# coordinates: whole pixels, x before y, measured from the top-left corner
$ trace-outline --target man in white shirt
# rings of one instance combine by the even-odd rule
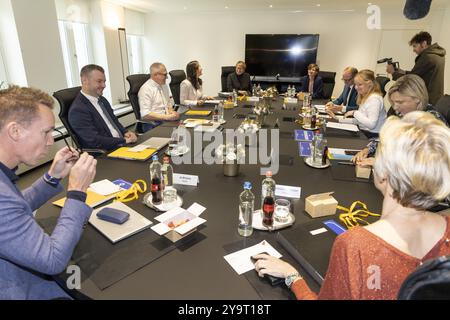
[[[357,92],[354,85],[354,78],[358,72],[357,68],[351,67],[346,67],[343,72],[342,79],[344,82],[345,86],[342,93],[337,99],[326,104],[327,110],[331,111],[335,113],[338,112],[342,112],[344,113],[348,111],[356,110],[358,109],[357,100],[358,93]]]
[[[141,88],[138,94],[141,116],[143,120],[155,121],[174,121],[179,119],[180,115],[173,109],[174,101],[169,87],[166,83],[167,75],[166,67],[161,63],[153,63],[150,68],[150,73],[151,77]]]
[[[136,142],[137,138],[136,134],[125,129],[120,123],[114,114],[110,104],[102,95],[106,85],[105,71],[102,67],[95,65],[88,65],[83,67],[80,74],[82,85],[82,89],[71,105],[68,116],[68,120],[78,138],[82,148],[96,148],[100,149],[111,150],[126,144]]]

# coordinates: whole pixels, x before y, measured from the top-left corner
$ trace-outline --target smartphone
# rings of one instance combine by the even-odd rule
[[[345,150],[345,154],[348,155],[352,155],[352,156],[356,155],[359,151],[355,150]]]
[[[281,278],[277,277],[267,274],[265,274],[264,277],[272,286],[276,286],[284,283],[284,278]],[[254,265],[255,263],[259,260],[252,257],[250,257],[250,258]],[[266,252],[262,252],[257,254],[265,254],[270,255],[270,254]]]

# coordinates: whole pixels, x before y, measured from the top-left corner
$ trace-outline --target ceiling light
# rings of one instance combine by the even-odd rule
[[[273,8],[273,5],[269,5],[270,8]]]
[[[320,7],[322,5],[320,4],[316,4],[317,7]]]

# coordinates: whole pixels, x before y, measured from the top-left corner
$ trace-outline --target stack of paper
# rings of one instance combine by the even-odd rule
[[[357,126],[353,124],[347,124],[331,122],[328,122],[327,124],[327,128],[331,128],[348,131],[354,132],[358,132],[359,130]]]

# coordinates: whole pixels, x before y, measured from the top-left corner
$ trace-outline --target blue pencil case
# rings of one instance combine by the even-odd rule
[[[122,224],[126,222],[129,218],[129,213],[125,212],[124,211],[112,208],[103,208],[97,213],[97,217],[102,220],[117,224]]]

